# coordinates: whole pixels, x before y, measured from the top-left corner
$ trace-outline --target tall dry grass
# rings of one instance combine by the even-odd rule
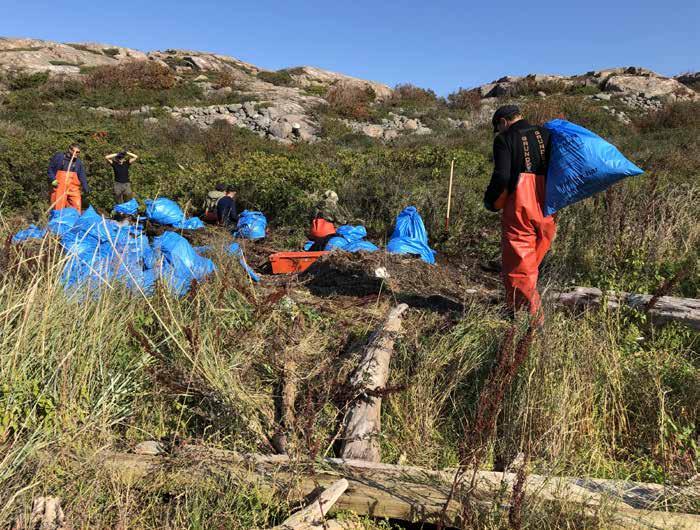
[[[30,508],[32,497],[58,494],[76,527],[204,528],[212,518],[233,529],[273,525],[288,510],[253,488],[223,484],[188,485],[173,499],[166,484],[158,480],[137,490],[123,484],[99,465],[105,449],[128,449],[143,439],[161,439],[166,446],[187,440],[250,451],[271,452],[271,438],[280,426],[274,407],[280,378],[292,356],[298,391],[292,405],[295,420],[285,426],[293,458],[332,456],[347,398],[342,386],[364,343],[386,309],[386,302],[362,306],[315,298],[303,289],[278,292],[253,289],[234,261],[220,260],[218,275],[179,300],[161,289],[149,300],[106,285],[98,297],[69,298],[59,283],[64,258],[50,238],[42,243],[4,249],[0,289],[0,521],[5,525]],[[525,363],[488,421],[495,421],[497,435],[486,438],[483,465],[488,468],[497,456],[507,459],[526,449],[533,472],[680,482],[697,471],[697,433],[700,378],[697,337],[675,326],[660,331],[645,327],[641,316],[623,311],[582,316],[550,312],[544,332],[535,338]],[[478,421],[477,402],[509,326],[496,308],[476,303],[460,315],[441,315],[423,310],[411,310],[392,362],[390,387],[401,389],[384,396],[382,447],[384,460],[444,469],[458,464],[464,434]],[[555,513],[525,497],[520,515],[521,527],[554,528],[577,521],[575,510]],[[479,528],[506,528],[508,515],[498,511],[477,516]]]

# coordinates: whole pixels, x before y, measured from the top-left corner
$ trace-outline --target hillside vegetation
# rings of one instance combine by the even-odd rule
[[[482,195],[491,174],[491,127],[476,120],[486,102],[469,90],[459,90],[443,100],[429,90],[403,84],[383,99],[365,89],[305,85],[312,98],[322,93],[329,103],[315,107],[312,116],[320,126],[317,142],[278,143],[221,120],[204,129],[171,117],[162,107],[212,105],[192,75],[178,75],[155,65],[135,72],[108,65],[84,72],[84,78],[58,78],[40,73],[5,73],[0,109],[0,203],[3,241],[0,284],[0,526],[10,526],[21,515],[28,521],[33,497],[59,496],[73,528],[265,528],[280,523],[293,508],[280,493],[274,500],[250,483],[207,481],[179,486],[157,475],[145,485],[123,483],[101,465],[106,450],[129,450],[143,440],[160,440],[167,449],[188,443],[270,454],[279,381],[293,357],[298,381],[294,423],[288,426],[290,456],[301,459],[335,455],[334,440],[347,405],[344,386],[362,347],[393,301],[388,297],[323,296],[296,282],[282,289],[273,284],[251,285],[235,260],[215,251],[230,237],[222,230],[210,230],[219,272],[181,300],[160,289],[151,299],[108,288],[97,298],[69,301],[59,282],[63,258],[54,241],[11,246],[9,236],[30,222],[45,223],[49,206],[46,167],[51,154],[78,140],[92,190],[86,201],[107,214],[112,208],[112,171],[102,157],[126,147],[142,157],[132,170],[132,185],[139,199],[166,195],[195,213],[215,182],[234,184],[244,207],[265,212],[272,226],[269,241],[245,248],[253,256],[269,249],[300,250],[313,204],[325,189],[335,189],[352,218],[366,225],[370,240],[385,243],[397,213],[408,204],[419,208],[440,263],[479,287],[498,288],[499,219],[482,207]],[[529,472],[683,484],[700,471],[700,341],[697,333],[676,323],[654,328],[644,313],[625,308],[578,314],[548,310],[547,321],[503,401],[496,437],[489,439],[484,468],[527,447]],[[580,286],[697,298],[700,281],[700,102],[671,101],[652,111],[591,99],[584,89],[520,83],[518,90],[493,101],[518,101],[534,123],[563,116],[607,138],[646,172],[566,210],[559,217],[559,232],[542,274],[543,288]],[[476,299],[461,311],[410,310],[391,365],[390,391],[383,400],[382,461],[440,469],[457,466],[481,390],[511,324],[503,319],[500,307]],[[605,517],[588,519],[573,511],[524,502],[522,528],[607,528]],[[422,122],[432,133],[401,135],[388,143],[351,130],[346,119],[379,124],[393,112]],[[152,123],[137,114],[105,115],[87,109],[102,105],[112,109],[154,106]],[[261,77],[284,91],[305,79],[299,71]],[[450,230],[445,229],[447,176],[455,159],[455,181]],[[508,514],[495,511],[478,520],[483,528],[509,528]],[[245,103],[245,94],[236,88],[216,96],[220,104]],[[399,522],[359,520],[365,528],[389,528]],[[629,124],[618,119],[604,105],[625,109]],[[450,120],[473,121],[471,128],[454,128]],[[235,80],[221,77],[221,86],[235,86]]]

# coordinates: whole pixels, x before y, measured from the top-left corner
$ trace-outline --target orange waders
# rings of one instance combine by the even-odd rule
[[[538,268],[550,247],[556,232],[555,220],[552,216],[544,217],[542,210],[545,191],[545,177],[531,173],[520,173],[516,191],[508,196],[502,214],[502,275],[505,287],[507,307],[517,311],[527,305],[530,313],[538,322],[542,321],[540,296],[537,289]]]
[[[73,171],[65,171],[61,170],[56,173],[55,178],[57,185],[51,194],[51,202],[54,209],[58,210],[67,207],[71,207],[81,212],[81,195],[80,182],[77,173]]]

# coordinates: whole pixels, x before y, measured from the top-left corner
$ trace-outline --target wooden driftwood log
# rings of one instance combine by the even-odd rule
[[[368,395],[370,392],[384,390],[388,379],[390,362],[396,336],[401,330],[401,317],[408,308],[407,304],[402,303],[392,309],[381,326],[370,338],[362,360],[350,383],[360,395],[346,417],[343,446],[341,452],[343,458],[365,460],[378,463],[381,459],[378,437],[381,430],[381,397]]]
[[[604,293],[600,289],[587,287],[576,287],[573,291],[562,293],[554,293],[548,298],[557,304],[573,308],[593,306],[597,307],[605,303],[609,309],[617,309],[623,304],[639,310],[646,311],[652,296],[647,294],[636,294],[621,292],[608,292]],[[661,325],[672,321],[676,321],[700,331],[700,299],[683,298],[663,296],[658,298],[648,310],[649,315],[654,324]]]
[[[345,492],[348,487],[348,481],[345,479],[340,479],[321,492],[319,496],[306,507],[292,515],[281,524],[271,530],[296,530],[307,529],[311,530],[323,528],[325,522],[327,525],[326,516],[331,507],[335,504],[339,497]]]
[[[346,510],[362,515],[391,518],[412,522],[434,523],[438,520],[449,494],[454,476],[453,471],[434,471],[417,467],[375,463],[357,460],[329,459],[303,465],[283,455],[245,455],[230,451],[209,449],[196,446],[185,446],[169,457],[114,453],[99,456],[100,461],[119,478],[133,484],[147,480],[152,474],[167,473],[168,484],[223,477],[254,485],[259,491],[277,494],[282,491],[288,499],[304,499],[320,486],[329,487],[343,478],[347,480],[348,487],[335,503],[333,509]],[[524,486],[527,501],[570,507],[591,518],[603,517],[609,528],[662,528],[688,530],[700,528],[700,515],[660,511],[663,506],[683,506],[681,499],[696,507],[700,500],[700,492],[695,489],[665,488],[659,485],[576,478],[529,475]],[[500,506],[507,500],[516,478],[516,474],[478,471],[472,499],[475,505],[487,508],[492,505]],[[461,527],[460,491],[448,505],[445,521],[449,527]]]

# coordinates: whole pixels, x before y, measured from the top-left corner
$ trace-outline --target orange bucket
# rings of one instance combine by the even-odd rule
[[[272,254],[269,258],[272,268],[273,274],[281,274],[302,272],[309,268],[320,257],[329,253],[328,251],[317,251],[313,252],[283,252]]]

